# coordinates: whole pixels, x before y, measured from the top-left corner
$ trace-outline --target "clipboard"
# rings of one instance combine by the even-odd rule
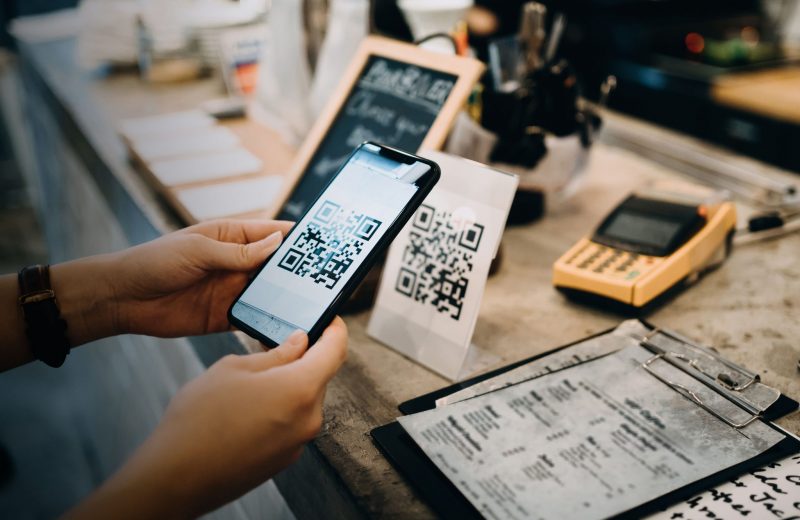
[[[370,431],[374,444],[411,485],[415,492],[443,519],[483,518],[472,505],[439,469],[428,458],[398,422],[393,422]],[[770,422],[798,408],[798,402],[782,394],[764,413],[756,417],[765,421],[767,425],[786,435],[785,439],[770,449],[752,458],[678,489],[654,500],[638,506],[617,516],[617,518],[637,518],[660,511],[673,504],[741,475],[749,469],[763,465],[800,451],[800,442],[794,436]],[[563,346],[543,354],[537,355],[467,380],[418,397],[400,404],[399,409],[404,415],[420,412],[434,408],[438,399],[552,354],[569,348],[577,344],[614,331],[610,329],[597,334]],[[665,332],[647,323],[642,322],[651,332],[641,340],[647,343],[655,334]],[[724,361],[729,366],[750,375],[754,383],[758,376],[734,364]],[[682,337],[666,332],[672,339],[697,346]],[[673,361],[686,364],[690,373],[696,369],[685,360],[679,359]],[[654,357],[663,357],[652,349]]]

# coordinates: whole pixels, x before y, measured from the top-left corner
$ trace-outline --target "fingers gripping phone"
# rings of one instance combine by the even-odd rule
[[[367,142],[357,147],[318,197],[287,235],[279,248],[267,260],[230,308],[228,315],[230,323],[270,347],[277,346],[297,329],[305,330],[312,345],[372,266],[407,222],[439,179],[441,170],[434,162],[383,145]]]

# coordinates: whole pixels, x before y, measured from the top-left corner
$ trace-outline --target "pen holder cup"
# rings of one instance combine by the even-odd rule
[[[461,156],[519,176],[520,181],[508,219],[508,224],[517,225],[532,222],[543,216],[546,212],[562,203],[578,191],[584,178],[588,161],[591,140],[582,139],[578,133],[561,137],[545,132],[544,143],[547,151],[534,167],[529,167],[503,162],[492,161],[491,156],[500,139],[498,135],[488,130],[469,117],[466,113],[460,113],[444,149],[449,153]]]

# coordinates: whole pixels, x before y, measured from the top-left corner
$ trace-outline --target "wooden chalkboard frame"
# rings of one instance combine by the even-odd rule
[[[475,59],[443,54],[426,50],[411,44],[378,36],[368,36],[363,41],[347,68],[340,83],[311,129],[295,156],[287,176],[287,182],[270,212],[271,217],[276,216],[302,177],[348,97],[370,57],[374,56],[386,58],[456,76],[456,83],[418,149],[440,149],[443,145],[455,119],[484,70],[483,63]]]

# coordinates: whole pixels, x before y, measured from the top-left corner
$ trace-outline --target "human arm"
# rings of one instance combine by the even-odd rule
[[[73,347],[106,337],[124,333],[146,334],[163,337],[174,337],[224,331],[229,328],[226,315],[227,308],[246,283],[248,273],[258,267],[278,246],[282,238],[290,229],[292,223],[263,220],[220,220],[192,226],[144,244],[116,253],[91,257],[52,266],[50,276],[62,316],[68,324],[67,336]],[[18,291],[16,275],[0,276],[0,357],[0,372],[31,361],[33,357],[24,333],[25,327],[21,309],[17,303]]]
[[[296,332],[286,343],[271,351],[247,356],[227,356],[215,364],[205,373],[188,384],[174,397],[157,429],[123,467],[84,502],[68,514],[67,518],[191,518],[212,510],[236,498],[289,465],[300,456],[304,444],[314,438],[322,425],[322,405],[326,385],[346,358],[347,330],[342,320],[336,317],[313,348],[306,350],[307,336]]]
[[[303,444],[313,438],[320,426],[325,385],[342,363],[346,354],[347,330],[337,317],[314,347],[306,353],[307,337],[299,332],[299,340],[264,353],[225,357],[177,393],[154,433],[119,471],[68,515],[75,518],[131,518],[194,517],[230,501],[284,468],[300,455]],[[137,333],[168,337],[228,330],[226,310],[246,283],[247,276],[276,249],[291,223],[260,221],[219,221],[194,226],[125,251],[52,266],[51,278],[63,316],[69,324],[68,336],[74,346],[117,333]],[[11,309],[16,309],[0,333],[0,368],[9,368],[32,359],[24,338],[22,317],[16,303],[17,289],[15,277],[0,278],[0,299]]]

